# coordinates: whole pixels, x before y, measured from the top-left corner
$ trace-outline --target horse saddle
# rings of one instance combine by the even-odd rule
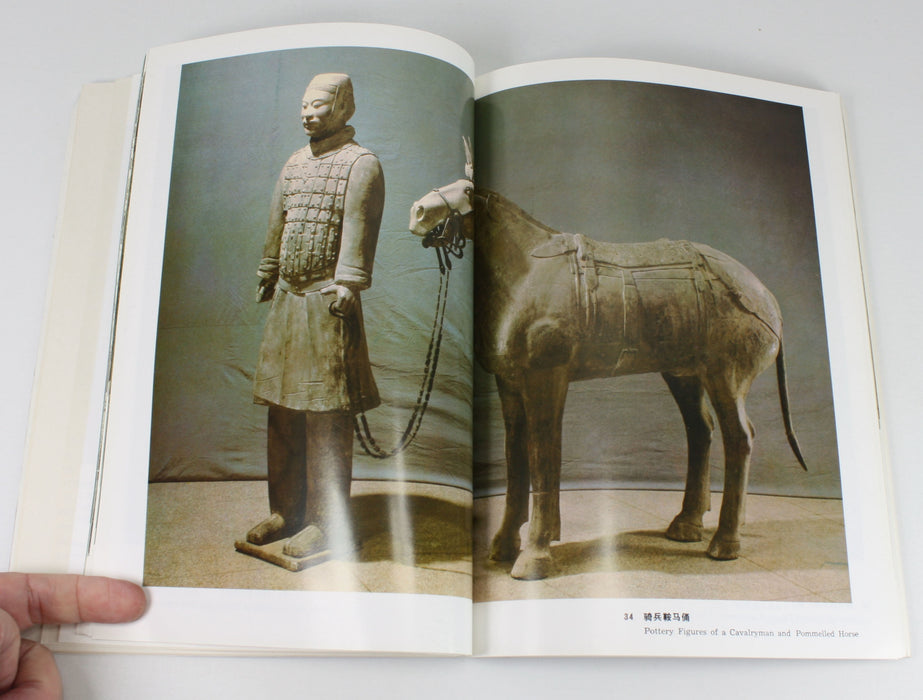
[[[632,243],[607,243],[594,240],[580,234],[566,233],[559,233],[552,236],[550,240],[536,247],[531,253],[533,257],[546,258],[575,253],[578,259],[592,260],[604,265],[626,269],[650,269],[676,267],[686,267],[699,263],[701,256],[694,246],[688,241],[680,240],[660,239],[652,242]]]
[[[701,298],[708,288],[708,266],[700,252],[691,242],[662,239],[651,242],[622,244],[595,241],[580,234],[559,233],[533,250],[531,256],[538,258],[568,257],[571,261],[580,291],[578,298],[584,318],[584,332],[588,340],[605,344],[615,343],[621,347],[618,366],[627,365],[638,351],[643,338],[672,354],[702,332],[705,326]],[[687,298],[688,302],[678,307],[669,303],[678,296]]]

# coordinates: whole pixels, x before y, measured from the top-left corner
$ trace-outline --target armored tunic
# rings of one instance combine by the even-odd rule
[[[273,197],[268,231],[258,275],[276,286],[261,345],[254,381],[254,402],[297,410],[323,412],[369,410],[380,403],[369,361],[360,302],[347,320],[333,315],[329,309],[336,295],[320,291],[332,284],[348,285],[356,295],[371,284],[373,262],[384,199],[384,183],[377,157],[353,141],[353,127],[347,127],[322,141],[314,141],[291,156],[281,172]]]
[[[297,290],[316,279],[332,279],[338,259],[346,191],[350,172],[354,163],[363,155],[372,155],[370,151],[352,142],[337,150],[319,157],[314,156],[309,147],[299,150],[289,160],[283,170],[282,205],[285,217],[279,254],[280,278]]]

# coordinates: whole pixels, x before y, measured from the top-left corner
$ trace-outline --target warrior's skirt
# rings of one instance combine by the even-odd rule
[[[343,319],[330,313],[329,308],[336,295],[316,292],[297,294],[277,288],[268,315],[254,380],[254,399],[255,403],[277,405],[294,410],[320,412],[369,410],[380,404],[379,394],[371,371],[360,303],[349,318]]]

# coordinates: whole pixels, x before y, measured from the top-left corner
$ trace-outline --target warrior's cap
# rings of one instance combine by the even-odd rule
[[[346,113],[346,121],[352,116],[355,110],[352,82],[348,75],[341,73],[323,73],[315,76],[307,86],[307,90],[315,90],[330,93],[334,98],[334,109],[340,109]]]

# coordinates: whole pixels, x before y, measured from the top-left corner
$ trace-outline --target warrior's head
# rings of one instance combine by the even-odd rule
[[[309,83],[303,97],[301,113],[302,121],[305,131],[312,139],[323,139],[342,130],[355,111],[352,83],[348,75],[339,73],[325,73],[315,76]]]

